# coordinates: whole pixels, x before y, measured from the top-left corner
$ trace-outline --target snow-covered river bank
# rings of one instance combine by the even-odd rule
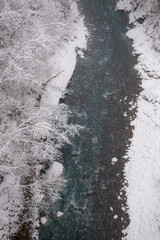
[[[124,232],[128,235],[123,239],[132,240],[160,240],[160,179],[160,116],[160,51],[159,53],[160,45],[160,2],[155,0],[140,1],[142,0],[130,1],[123,0],[119,1],[118,8],[129,12],[130,29],[127,34],[133,41],[133,45],[134,49],[133,54],[137,56],[138,63],[134,66],[142,80],[142,91],[137,102],[137,117],[132,123],[133,128],[134,128],[130,146],[127,153],[128,162],[125,167],[125,173],[128,184],[126,188],[127,196],[128,212],[130,220],[130,224]]]
[[[0,53],[1,57],[0,80],[0,105],[1,119],[0,131],[1,135],[0,144],[0,240],[17,239],[24,240],[38,239],[38,227],[46,221],[46,218],[39,219],[39,213],[41,208],[47,214],[48,206],[52,203],[59,197],[58,193],[64,183],[63,178],[63,166],[58,161],[61,155],[61,149],[63,145],[69,143],[69,138],[78,132],[78,127],[67,124],[69,114],[67,106],[63,104],[59,104],[59,100],[62,96],[75,68],[76,60],[76,48],[79,48],[78,54],[83,55],[81,49],[86,47],[87,40],[86,39],[87,32],[83,22],[83,18],[79,13],[76,2],[71,0],[65,1],[40,0],[32,1],[9,1],[2,0],[0,4],[0,18],[1,24],[0,35]]]

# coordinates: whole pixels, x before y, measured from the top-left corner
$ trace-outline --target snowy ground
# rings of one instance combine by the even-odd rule
[[[137,102],[137,118],[131,123],[134,127],[133,136],[131,140],[131,144],[128,150],[127,155],[128,162],[125,167],[125,173],[128,184],[126,188],[128,209],[128,213],[131,221],[128,227],[124,232],[127,236],[123,239],[132,240],[160,240],[160,51],[160,5],[158,0],[135,0],[137,1],[120,0],[116,9],[128,11],[131,25],[131,28],[126,35],[133,40],[133,44],[134,50],[133,54],[137,56],[138,62],[135,68],[142,80],[142,86],[143,90],[140,95]]]

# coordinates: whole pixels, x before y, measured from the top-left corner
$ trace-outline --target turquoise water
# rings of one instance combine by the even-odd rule
[[[129,118],[124,118],[123,114],[128,108],[128,104],[131,100],[135,101],[136,97],[140,90],[138,86],[138,81],[136,73],[133,69],[136,59],[134,59],[131,53],[131,43],[125,35],[128,22],[126,14],[122,12],[115,12],[115,1],[107,0],[80,0],[79,7],[85,16],[85,22],[91,34],[84,60],[77,57],[77,65],[74,74],[68,87],[71,93],[66,95],[63,101],[68,105],[72,113],[69,121],[75,124],[79,124],[85,127],[80,133],[80,135],[72,139],[72,144],[63,149],[63,161],[65,168],[65,178],[67,182],[65,189],[61,194],[61,199],[53,207],[50,211],[49,220],[47,225],[41,227],[40,236],[40,240],[112,240],[119,240],[122,236],[122,230],[126,227],[129,222],[127,214],[121,210],[121,206],[125,204],[125,193],[122,194],[122,199],[118,201],[118,197],[123,181],[123,170],[125,162],[123,158],[131,131],[126,129],[129,124]],[[65,214],[59,218],[56,217],[56,212],[60,210]],[[118,162],[112,166],[111,159],[114,157],[118,158]],[[114,215],[118,215],[118,219],[113,218]],[[124,99],[127,94],[128,98]],[[112,207],[113,211],[109,208]]]

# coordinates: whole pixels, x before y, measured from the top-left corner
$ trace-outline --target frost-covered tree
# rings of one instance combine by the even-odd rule
[[[58,192],[63,184],[63,179],[47,178],[46,174],[50,169],[54,161],[60,158],[60,151],[63,145],[69,142],[69,137],[78,132],[79,128],[68,124],[69,111],[64,104],[55,105],[46,104],[43,98],[46,93],[47,84],[60,73],[55,72],[55,75],[51,75],[54,71],[48,67],[48,58],[54,54],[72,35],[72,26],[77,19],[72,7],[72,0],[3,0],[0,3],[0,57],[1,61],[0,74],[0,110],[1,114],[0,121],[1,122],[0,129],[1,136],[0,145],[0,210],[1,217],[0,222],[0,238],[3,240],[10,239],[21,231],[26,231],[30,239],[37,239],[38,233],[36,229],[38,225],[38,207],[43,205],[44,200],[48,198],[52,201],[58,198]]]
[[[159,29],[160,23],[160,1],[158,0],[129,0],[131,1],[125,0],[120,0],[118,3],[118,8],[121,9],[128,11],[131,13],[130,16],[130,23],[137,24],[135,23],[143,24],[144,26],[144,30],[149,37],[152,41],[153,48],[157,51],[160,51],[160,33]]]

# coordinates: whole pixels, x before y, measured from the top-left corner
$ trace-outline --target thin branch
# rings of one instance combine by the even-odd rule
[[[66,70],[63,70],[61,71],[57,74],[49,79],[44,83],[42,84],[42,88],[45,89],[45,88],[50,81],[58,77],[61,73],[65,71]]]
[[[23,27],[21,26],[23,26],[25,21],[23,20],[20,26],[11,34],[10,39],[11,40],[17,31],[21,28]]]

